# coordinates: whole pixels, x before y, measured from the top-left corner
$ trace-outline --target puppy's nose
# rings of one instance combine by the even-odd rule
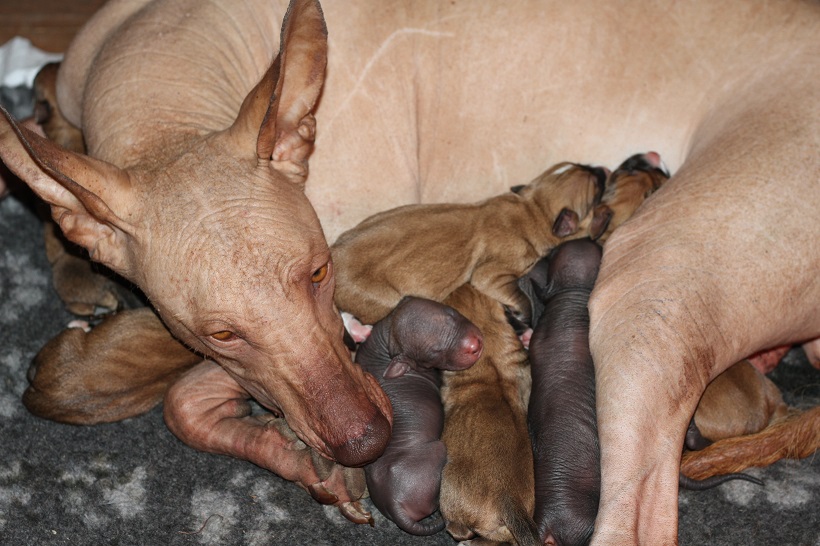
[[[660,168],[662,164],[660,155],[657,152],[651,151],[643,155],[645,160],[651,167],[656,168]]]
[[[464,357],[461,359],[466,366],[462,366],[465,368],[470,366],[476,362],[480,357],[483,350],[483,339],[480,333],[478,331],[472,332],[462,338],[460,344],[460,354]]]

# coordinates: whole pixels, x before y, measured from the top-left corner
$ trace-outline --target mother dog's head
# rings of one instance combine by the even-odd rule
[[[327,52],[326,28],[319,4],[314,1],[293,0],[283,23],[279,54],[256,87],[246,97],[233,125],[224,131],[192,137],[186,151],[160,165],[146,160],[147,167],[121,169],[108,163],[66,151],[14,122],[8,115],[0,116],[0,153],[5,164],[51,206],[53,216],[69,239],[87,249],[92,257],[141,287],[171,331],[187,345],[218,362],[262,405],[282,413],[299,437],[328,457],[350,467],[365,464],[380,455],[390,435],[391,406],[375,380],[353,364],[342,337],[343,325],[333,303],[334,275],[329,250],[317,216],[304,193],[308,159],[315,134],[314,107],[323,86]]]

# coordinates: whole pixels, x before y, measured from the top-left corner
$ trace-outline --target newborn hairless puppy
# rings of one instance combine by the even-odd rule
[[[545,306],[543,313],[535,326],[530,344],[532,387],[528,411],[528,420],[534,455],[535,505],[534,518],[544,545],[587,544],[592,535],[600,496],[600,454],[596,421],[595,380],[594,368],[588,342],[589,328],[588,300],[597,276],[602,253],[600,246],[588,238],[562,243],[547,256],[547,283],[538,290]],[[680,486],[691,489],[705,489],[735,478],[758,482],[752,477],[741,474],[727,474],[698,482],[680,475]]]
[[[444,529],[445,523],[442,517],[425,523],[421,521],[438,510],[442,467],[446,461],[446,449],[441,439],[444,418],[440,392],[440,379],[436,369],[461,370],[472,366],[481,355],[483,344],[480,329],[451,307],[425,299],[408,296],[386,317],[375,325],[369,338],[359,346],[355,361],[378,379],[393,407],[393,426],[391,438],[383,454],[374,462],[364,468],[369,495],[377,508],[403,530],[414,535],[431,535]]]

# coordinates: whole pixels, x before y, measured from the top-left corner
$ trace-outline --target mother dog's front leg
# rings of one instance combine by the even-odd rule
[[[169,429],[186,444],[199,450],[231,456],[250,461],[307,490],[319,503],[336,505],[344,516],[355,523],[372,523],[372,517],[358,502],[367,492],[362,468],[347,468],[322,458],[296,437],[284,420],[269,413],[253,414],[249,394],[218,365],[207,360],[185,374],[167,393],[164,406],[164,416]]]
[[[707,383],[736,361],[764,349],[820,336],[820,245],[813,222],[820,205],[819,175],[820,109],[816,100],[816,79],[820,71],[816,57],[796,52],[793,61],[769,67],[714,109],[694,134],[692,151],[678,173],[608,240],[597,284],[590,303],[591,326],[590,340],[595,366],[602,473],[601,501],[593,544],[677,544],[677,486],[680,457],[686,426]]]

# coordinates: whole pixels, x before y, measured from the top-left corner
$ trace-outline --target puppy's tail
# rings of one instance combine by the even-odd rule
[[[699,480],[717,475],[739,472],[751,466],[764,467],[784,458],[798,459],[813,455],[820,447],[820,406],[804,411],[792,410],[786,418],[772,424],[758,433],[720,440],[700,451],[688,451],[682,456],[681,471],[687,477]]]
[[[509,530],[518,546],[540,546],[541,544],[537,527],[531,515],[520,503],[508,498],[504,506],[502,520]]]

